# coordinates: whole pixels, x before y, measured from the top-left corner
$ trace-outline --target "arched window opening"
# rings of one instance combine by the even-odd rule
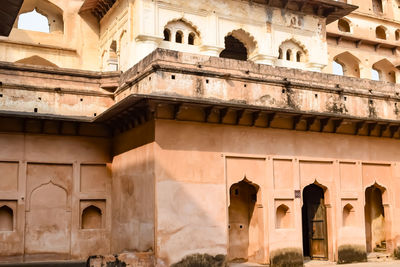
[[[339,31],[343,32],[347,32],[350,33],[351,31],[350,25],[349,22],[344,19],[339,19],[338,22],[338,27]]]
[[[166,28],[163,33],[164,35],[164,41],[171,41],[171,32],[170,30]]]
[[[290,228],[291,226],[291,216],[289,208],[285,205],[283,204],[279,206],[276,211],[276,228],[279,229]]]
[[[372,6],[374,13],[383,13],[383,5],[382,0],[372,0]]]
[[[279,54],[278,59],[283,59],[283,55],[282,50],[283,49],[279,48]]]
[[[332,65],[333,69],[333,74],[343,76],[344,74],[344,69],[342,65],[336,61],[333,61]]]
[[[306,51],[296,42],[292,40],[289,40],[282,43],[279,48],[279,54],[280,52],[282,58],[288,61],[301,62],[305,62],[306,60]]]
[[[102,211],[98,208],[92,205],[83,210],[82,214],[81,225],[81,229],[99,229],[103,228],[102,225]]]
[[[385,219],[385,215],[383,203],[382,199],[383,193],[382,189],[374,185],[366,189],[365,194],[365,213],[365,220],[366,242],[367,252],[386,252],[386,242]]]
[[[3,231],[13,231],[13,210],[7,206],[4,206],[0,208],[0,232]]]
[[[344,52],[334,57],[334,61],[333,66],[334,67],[333,72],[337,71],[338,72],[333,74],[335,74],[342,75],[339,73],[343,72],[343,75],[351,77],[355,77],[359,78],[360,76],[360,63],[359,59],[350,53],[348,52]],[[342,66],[337,66],[340,65]]]
[[[227,58],[241,60],[247,60],[248,55],[247,54],[247,50],[244,44],[240,41],[231,35],[230,35],[226,37],[225,38],[225,49],[220,53],[220,57],[223,58]]]
[[[348,204],[344,206],[343,211],[343,225],[344,227],[353,226],[355,225],[355,220],[356,218],[355,211],[352,205],[350,204]]]
[[[183,35],[182,31],[178,31],[176,32],[175,41],[177,43],[183,43]]]
[[[190,45],[194,45],[195,39],[195,34],[194,33],[190,33],[188,36],[188,44]]]
[[[118,56],[117,51],[117,42],[114,40],[113,40],[110,46],[109,50],[108,67],[108,71],[117,71],[119,68]]]
[[[396,41],[399,41],[400,39],[400,30],[399,29],[395,31],[395,37]]]
[[[383,26],[378,26],[376,29],[376,38],[385,40],[387,39],[386,30]]]
[[[28,30],[42,32],[46,33],[50,33],[50,28],[49,21],[47,17],[41,14],[35,9],[33,11],[26,13],[21,14],[18,19],[18,29]]]
[[[385,81],[386,82],[396,83],[396,74],[398,70],[397,69],[391,62],[386,59],[382,59],[374,64],[373,63],[371,75],[373,80]]]
[[[302,62],[302,54],[299,50],[296,54],[296,61],[298,62]]]
[[[292,52],[289,48],[286,53],[286,60],[291,61],[292,59]]]

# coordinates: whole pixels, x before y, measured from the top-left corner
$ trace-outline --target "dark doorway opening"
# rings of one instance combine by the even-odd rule
[[[324,190],[317,185],[312,184],[304,188],[303,193],[302,221],[303,233],[303,251],[304,257],[308,257],[311,259],[327,260],[328,256],[327,239],[326,213],[326,209],[324,201]]]
[[[231,186],[230,191],[229,220],[229,260],[239,262],[243,262],[247,261],[251,253],[249,253],[251,244],[249,236],[250,226],[255,223],[252,221],[256,203],[257,201],[257,194],[258,188],[245,181],[242,181]]]
[[[234,37],[230,35],[226,37],[225,38],[225,49],[220,53],[220,57],[222,58],[226,58],[246,61],[247,59],[247,50],[243,43]]]
[[[365,218],[366,240],[367,252],[386,252],[386,243],[385,222],[385,218],[384,209],[382,201],[382,191],[375,185],[374,185],[366,189],[365,196]]]

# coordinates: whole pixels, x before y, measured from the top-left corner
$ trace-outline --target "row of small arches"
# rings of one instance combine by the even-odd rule
[[[289,61],[303,62],[302,61],[303,56],[302,52],[299,51],[295,52],[296,57],[295,55],[294,57],[292,50],[288,49],[285,53],[283,53],[281,48],[279,48],[279,54],[278,59],[283,59]]]
[[[176,43],[184,43],[184,33],[181,31],[177,31],[175,34],[175,39],[174,39]],[[195,33],[191,32],[188,36],[187,39],[187,44],[190,45],[194,45],[196,36]],[[164,30],[164,41],[172,41],[171,37],[171,30],[167,28],[165,29]]]
[[[353,33],[352,27],[351,26],[351,22],[349,19],[345,18],[338,20],[338,27],[339,31],[347,33]],[[387,28],[381,25],[380,25],[375,28],[375,37],[378,39],[386,40],[388,37],[388,32]],[[397,29],[395,32],[395,38],[398,42],[400,39],[400,29]]]
[[[82,211],[81,220],[81,229],[103,229],[103,218],[101,209],[93,205],[87,207]],[[14,231],[14,211],[9,206],[5,205],[0,208],[0,232]]]

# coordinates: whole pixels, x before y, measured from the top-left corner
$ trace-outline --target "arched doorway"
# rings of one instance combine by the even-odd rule
[[[248,52],[244,44],[239,40],[231,35],[229,35],[225,37],[225,49],[220,53],[220,57],[223,58],[228,58],[233,59],[242,60],[246,61],[248,57]]]
[[[365,192],[365,219],[366,241],[367,253],[374,252],[386,252],[386,241],[385,222],[385,218],[384,209],[382,201],[382,190],[375,185],[367,188]]]
[[[303,235],[303,251],[304,257],[308,257],[312,259],[317,259],[328,260],[327,228],[326,209],[324,201],[324,191],[319,185],[312,184],[304,188],[303,193],[302,219]]]
[[[257,200],[258,186],[250,183],[246,180],[244,180],[231,186],[230,191],[229,220],[229,249],[228,253],[230,261],[243,262],[255,257],[255,255],[261,248],[258,240],[253,240],[252,237],[259,237],[262,233],[257,231],[261,224],[261,219],[259,222],[256,206]]]

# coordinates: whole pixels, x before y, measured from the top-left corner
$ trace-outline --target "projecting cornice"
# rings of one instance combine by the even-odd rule
[[[347,4],[339,1],[327,0],[254,0],[254,2],[265,4],[268,6],[284,9],[291,11],[314,15],[327,18],[327,24],[331,23],[349,14],[358,8],[357,6]]]
[[[86,11],[90,11],[98,20],[101,20],[107,13],[112,7],[115,4],[116,0],[85,0],[78,13],[82,13]]]

